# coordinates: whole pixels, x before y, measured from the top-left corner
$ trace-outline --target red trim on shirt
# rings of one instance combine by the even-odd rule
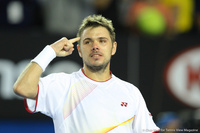
[[[38,101],[39,89],[39,84],[38,87],[38,92],[36,98],[36,102],[34,111],[32,111],[28,108],[27,99],[24,99],[24,101],[25,109],[28,111],[26,112],[33,113],[36,111]]]
[[[112,72],[110,70],[111,78],[108,79],[104,81],[97,81],[88,77],[84,72],[82,67],[81,69],[82,73],[88,78],[91,80],[95,81],[96,82],[105,82],[111,79],[112,78]]]

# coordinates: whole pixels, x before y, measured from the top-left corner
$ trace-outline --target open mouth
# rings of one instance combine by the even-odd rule
[[[102,56],[102,54],[98,53],[93,53],[90,55],[92,59],[97,60],[99,60]]]
[[[99,57],[103,55],[99,53],[98,53],[93,53],[89,56],[94,57]]]
[[[90,56],[92,57],[98,57],[102,55],[95,55],[97,54]]]

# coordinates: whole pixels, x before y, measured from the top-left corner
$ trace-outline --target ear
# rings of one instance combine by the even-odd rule
[[[78,43],[77,46],[78,52],[80,57],[82,58],[82,54],[80,49],[80,45]]]
[[[116,53],[117,49],[117,42],[114,42],[113,45],[112,51],[112,55],[114,55]]]

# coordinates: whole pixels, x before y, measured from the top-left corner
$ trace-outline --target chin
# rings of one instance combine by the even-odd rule
[[[101,64],[97,63],[99,64],[87,65],[86,63],[87,68],[94,72],[101,71],[103,70],[104,71],[107,67],[109,63],[103,64]]]

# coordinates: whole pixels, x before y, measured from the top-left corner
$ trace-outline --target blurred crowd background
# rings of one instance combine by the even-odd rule
[[[0,0],[0,12],[1,10],[0,19],[0,27],[4,29],[11,28],[34,28],[46,30],[48,32],[60,34],[67,34],[75,35],[82,19],[87,16],[91,14],[101,14],[106,17],[112,19],[116,29],[121,30],[121,29],[130,30],[136,33],[144,33],[150,35],[164,35],[173,36],[178,34],[182,34],[190,32],[199,32],[200,22],[200,9],[198,0],[185,0],[181,1],[177,0],[72,0],[74,1],[66,0],[60,0],[56,1],[52,0]],[[151,19],[147,18],[151,16]]]
[[[12,91],[12,86],[17,77],[26,64],[40,52],[44,46],[50,44],[64,36],[68,38],[75,37],[82,20],[88,15],[97,14],[101,14],[107,18],[111,19],[114,25],[117,37],[118,47],[118,53],[112,58],[111,71],[117,76],[136,85],[142,93],[155,122],[162,129],[161,132],[190,132],[185,129],[200,133],[200,35],[200,0],[0,0],[0,95],[0,132],[4,133],[15,132],[43,132],[53,132],[53,125],[51,119],[40,114],[30,114],[25,111],[23,104],[23,100],[16,96]],[[79,69],[82,65],[81,60],[76,53],[68,58],[57,59],[51,63],[51,66],[44,75],[54,72],[61,71],[71,72]]]

